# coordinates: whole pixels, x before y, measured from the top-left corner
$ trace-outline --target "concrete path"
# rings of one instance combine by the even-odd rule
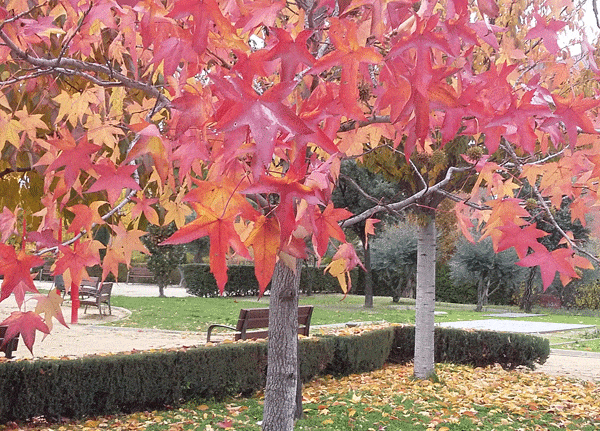
[[[448,327],[466,329],[483,330],[487,330],[499,332],[510,332],[519,333],[538,334],[590,328],[594,327],[594,325],[569,324],[532,321],[506,320],[500,319],[486,319],[482,320],[465,321],[451,322],[445,322],[437,324],[442,327]]]

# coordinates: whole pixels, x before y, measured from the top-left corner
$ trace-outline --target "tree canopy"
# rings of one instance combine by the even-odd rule
[[[327,1],[113,0],[85,1],[7,1],[0,9],[0,179],[2,210],[0,214],[0,274],[4,275],[0,300],[14,294],[21,307],[25,293],[36,290],[30,273],[48,253],[56,256],[52,272],[63,275],[67,285],[77,285],[87,276],[86,267],[102,263],[104,276],[118,273],[118,263],[130,264],[132,251],[142,251],[140,220],[159,225],[176,224],[179,229],[166,243],[185,243],[207,235],[210,239],[210,267],[221,289],[227,281],[227,257],[233,253],[253,259],[261,288],[269,283],[277,260],[292,268],[311,251],[321,257],[333,238],[337,251],[328,269],[348,289],[348,271],[360,262],[338,223],[350,226],[388,209],[397,210],[438,194],[455,200],[459,223],[467,238],[474,221],[498,251],[514,247],[523,266],[540,266],[545,286],[557,271],[565,283],[592,259],[563,231],[564,245],[549,251],[539,240],[541,232],[532,224],[525,200],[514,194],[518,183],[529,182],[537,202],[554,224],[552,209],[568,198],[572,217],[584,223],[586,214],[598,211],[599,157],[596,50],[581,27],[579,5],[567,0],[535,1],[450,0],[409,2],[378,0]],[[383,206],[378,204],[354,216],[330,202],[342,158],[361,158],[382,144],[401,155],[419,178],[412,197]],[[430,176],[410,164],[411,155],[432,156],[459,135],[467,137],[467,150],[438,174]],[[49,332],[48,323],[32,311],[18,311],[2,323],[9,325],[8,336],[20,332],[31,349],[36,331]],[[579,56],[563,46],[559,33],[568,27],[577,31]],[[456,174],[468,175],[475,180],[469,193],[457,194]],[[112,234],[106,246],[94,239],[93,231],[101,225]],[[51,315],[58,313],[55,301],[47,302]],[[186,224],[186,217],[194,212],[197,218]]]

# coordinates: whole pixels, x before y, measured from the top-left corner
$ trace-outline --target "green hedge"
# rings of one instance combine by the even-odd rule
[[[204,264],[192,264],[181,265],[183,272],[187,291],[191,294],[201,297],[214,297],[219,296],[219,291],[215,280],[208,265]],[[250,265],[235,265],[228,268],[228,280],[225,286],[225,291],[228,296],[257,296],[259,292],[259,286],[254,273],[254,267]],[[328,273],[324,273],[324,268],[303,267],[301,276],[300,291],[304,293],[309,290],[309,285],[312,293],[340,293],[341,291],[338,281]]]
[[[519,366],[534,368],[536,362],[543,364],[548,358],[550,351],[549,340],[539,337],[526,334],[504,333],[489,331],[470,331],[452,328],[435,327],[435,361],[476,366],[481,367],[498,364],[507,369],[513,369]],[[389,362],[402,363],[412,361],[414,356],[415,334],[414,326],[398,326],[396,330],[394,344],[389,358]]]
[[[70,360],[13,361],[0,364],[0,422],[43,416],[51,420],[67,417],[75,418],[159,408],[165,405],[175,405],[190,399],[221,399],[229,395],[247,395],[264,387],[267,362],[267,343],[240,343],[157,352],[93,357]],[[395,326],[356,335],[313,337],[300,340],[300,376],[305,383],[316,375],[327,373],[343,375],[379,369],[386,361],[405,362],[412,360],[414,347],[414,327]],[[549,353],[549,342],[536,337],[519,334],[499,334],[481,331],[466,331],[447,328],[436,328],[436,360],[481,366],[498,363],[508,369],[520,365],[533,366],[534,362],[544,363]]]
[[[198,297],[215,297],[220,295],[214,277],[210,272],[210,267],[206,264],[191,263],[182,266],[188,292]],[[228,296],[258,296],[259,288],[258,283],[254,274],[254,267],[250,265],[237,265],[228,267],[228,281],[225,287],[225,291]],[[471,286],[459,289],[452,285],[449,275],[449,270],[447,266],[438,266],[436,273],[436,301],[464,303],[476,303],[476,289]],[[303,266],[301,275],[300,288],[301,293],[340,293],[341,291],[338,280],[325,272],[323,267],[317,267]],[[372,271],[373,287],[373,296],[393,296],[393,289],[379,276],[377,271]],[[349,294],[364,295],[364,287],[365,279],[363,270],[357,268],[351,271],[352,286]]]

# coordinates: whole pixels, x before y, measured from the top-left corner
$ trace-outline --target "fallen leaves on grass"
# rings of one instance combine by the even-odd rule
[[[413,379],[413,365],[387,365],[381,370],[339,378],[328,376],[317,378],[303,388],[305,419],[297,423],[296,430],[422,430],[451,431],[461,429],[504,430],[545,430],[550,429],[595,430],[600,428],[600,386],[594,383],[549,376],[528,370],[504,371],[501,367],[481,368],[443,364],[437,366],[438,382]],[[110,429],[114,431],[159,430],[172,431],[192,429],[205,431],[244,430],[261,431],[257,421],[262,420],[262,407],[263,393],[249,399],[231,399],[223,403],[190,403],[182,407],[163,411],[143,412],[129,415],[94,418],[83,421],[51,425],[38,422],[19,427],[0,426],[0,431],[11,429],[64,431]]]

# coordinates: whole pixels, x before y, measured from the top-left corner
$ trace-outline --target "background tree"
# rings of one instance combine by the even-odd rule
[[[414,225],[407,222],[402,222],[397,224],[388,226],[372,241],[372,266],[377,272],[378,278],[392,288],[393,302],[398,302],[401,297],[415,298],[417,263],[417,233]]]
[[[173,222],[164,226],[148,225],[147,229],[148,233],[140,238],[148,250],[150,254],[147,264],[148,269],[153,273],[155,282],[159,288],[159,297],[165,297],[164,290],[170,283],[172,275],[179,265],[185,263],[185,247],[181,245],[165,245],[161,244],[177,230]]]
[[[498,253],[494,253],[492,241],[488,239],[474,243],[464,240],[460,241],[453,256],[450,261],[451,279],[458,286],[469,286],[475,284],[477,288],[477,302],[476,311],[482,311],[484,306],[488,304],[489,297],[499,290],[505,297],[513,295],[525,278],[525,269],[517,265],[518,258],[514,250],[506,250]]]
[[[358,214],[371,208],[375,204],[385,205],[398,200],[401,195],[399,184],[387,181],[380,175],[375,174],[361,166],[353,160],[344,160],[341,165],[340,174],[337,185],[332,194],[332,201],[336,207],[345,208],[354,214]],[[371,248],[368,238],[367,218],[351,227],[352,232],[360,241],[363,250],[364,277],[365,307],[373,308],[373,290]],[[384,220],[394,215],[383,213]],[[369,225],[374,234],[374,225]]]

